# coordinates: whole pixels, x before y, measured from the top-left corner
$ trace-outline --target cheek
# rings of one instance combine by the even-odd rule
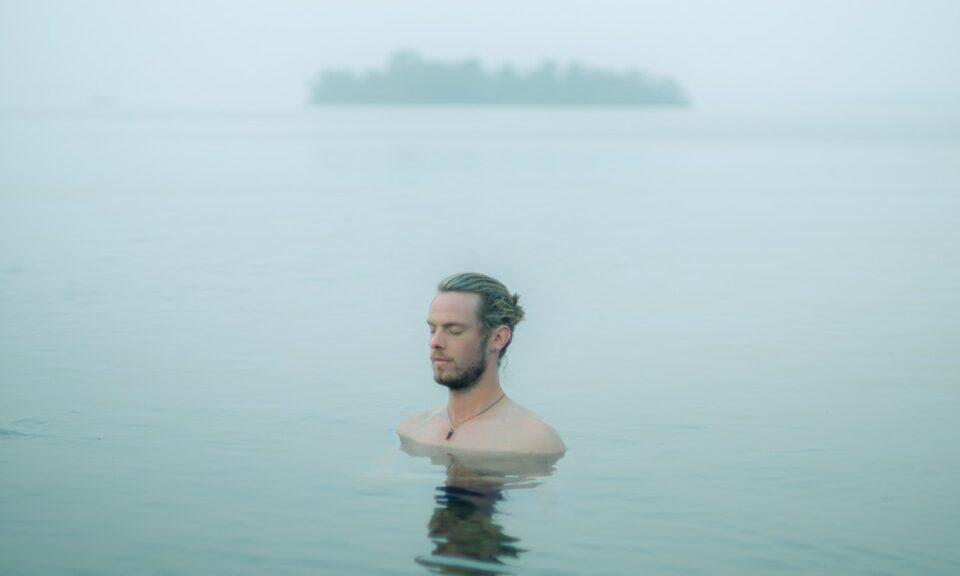
[[[447,350],[454,357],[458,359],[462,359],[472,355],[473,351],[471,347],[460,341],[459,341],[449,343]]]

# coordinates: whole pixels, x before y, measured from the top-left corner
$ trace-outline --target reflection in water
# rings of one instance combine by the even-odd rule
[[[438,488],[440,492],[436,498],[437,504],[428,526],[428,534],[435,545],[430,559],[418,558],[419,563],[445,573],[494,574],[504,572],[498,569],[477,565],[452,564],[447,559],[464,559],[492,564],[501,564],[503,558],[516,558],[526,550],[517,546],[518,538],[506,534],[500,525],[493,521],[496,502],[502,498],[500,490],[495,489],[488,492],[481,492],[453,486],[443,486]]]
[[[517,558],[528,550],[519,546],[520,539],[504,532],[503,527],[494,520],[506,490],[533,488],[539,484],[537,478],[550,475],[560,455],[512,455],[453,451],[404,441],[402,447],[408,454],[430,458],[432,463],[444,466],[447,471],[445,484],[437,487],[436,506],[428,525],[428,537],[435,544],[430,556],[418,556],[415,561],[436,573],[480,575],[508,574],[512,573],[503,561]]]

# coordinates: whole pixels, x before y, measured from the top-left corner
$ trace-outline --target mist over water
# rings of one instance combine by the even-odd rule
[[[442,547],[429,525],[482,516],[478,523],[510,538],[494,540],[502,554],[462,560],[469,569],[530,574],[606,574],[665,573],[954,574],[960,566],[954,543],[960,530],[958,436],[960,236],[960,116],[949,114],[724,115],[692,111],[510,108],[322,108],[301,113],[250,115],[0,115],[0,571],[6,574],[255,573],[424,573]],[[570,452],[532,486],[513,490],[514,476],[479,496],[450,490],[451,464],[400,452],[392,429],[409,412],[443,403],[443,391],[430,377],[425,316],[437,280],[463,269],[489,273],[518,293],[527,311],[502,372],[506,391],[559,429]]]

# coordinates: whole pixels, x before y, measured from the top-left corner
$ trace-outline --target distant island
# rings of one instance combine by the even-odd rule
[[[312,87],[311,102],[315,104],[458,105],[583,105],[606,106],[684,106],[690,102],[683,89],[671,79],[658,79],[636,70],[614,72],[575,63],[560,67],[548,60],[532,70],[518,71],[509,65],[488,72],[476,58],[450,63],[425,60],[412,50],[395,52],[389,59],[384,70],[370,70],[361,74],[343,70],[322,70]]]

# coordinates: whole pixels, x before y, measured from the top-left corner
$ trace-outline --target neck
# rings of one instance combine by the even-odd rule
[[[467,390],[459,391],[449,390],[448,409],[451,417],[455,423],[471,417],[489,406],[504,394],[499,382],[499,378],[495,367],[484,372],[477,384]]]

